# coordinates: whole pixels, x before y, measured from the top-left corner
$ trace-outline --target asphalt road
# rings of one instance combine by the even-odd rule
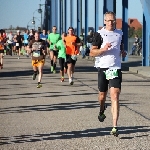
[[[150,94],[149,90],[150,84],[150,79],[127,71],[123,71],[123,76],[122,91],[120,97],[120,116],[118,125],[119,133],[119,137],[115,137],[109,134],[112,127],[112,118],[110,108],[110,98],[108,93],[107,101],[108,107],[106,111],[106,117],[105,122],[100,123],[97,118],[99,111],[99,105],[97,95],[98,91],[97,88],[97,70],[92,66],[94,65],[92,61],[79,59],[76,66],[75,81],[74,86],[69,86],[67,76],[65,76],[65,82],[61,83],[59,73],[55,74],[50,74],[50,64],[48,58],[46,61],[42,83],[43,83],[43,87],[39,89],[36,88],[37,80],[33,81],[31,77],[32,75],[31,58],[22,57],[19,61],[16,56],[4,56],[4,69],[0,71],[0,150],[150,150],[150,112],[149,114],[150,106]]]

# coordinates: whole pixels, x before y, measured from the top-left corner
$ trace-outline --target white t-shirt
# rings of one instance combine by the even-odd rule
[[[6,41],[10,44],[13,43],[13,35],[12,34],[8,34],[7,36],[8,40]]]
[[[116,29],[113,31],[109,31],[104,28],[101,28],[103,29],[97,31],[99,34],[100,32],[100,34],[103,39],[103,44],[102,42],[101,48],[103,48],[106,44],[107,43],[111,43],[112,46],[108,49],[109,50],[105,52],[99,56],[95,57],[95,67],[106,68],[116,69],[120,69],[121,67],[121,63],[120,48],[123,32],[120,30]]]

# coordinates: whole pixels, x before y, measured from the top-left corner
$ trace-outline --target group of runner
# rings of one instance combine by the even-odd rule
[[[123,34],[121,30],[115,29],[116,21],[116,15],[112,12],[107,12],[104,16],[104,21],[105,25],[102,29],[97,31],[93,38],[92,45],[90,52],[90,56],[95,57],[95,66],[98,70],[98,85],[99,95],[98,97],[100,105],[100,110],[98,116],[99,121],[102,122],[105,120],[106,116],[104,113],[106,108],[105,101],[106,101],[106,97],[108,90],[108,85],[110,90],[111,104],[111,109],[113,120],[113,127],[110,133],[114,135],[114,136],[118,136],[118,131],[117,124],[119,116],[119,97],[121,90],[122,77],[121,68],[121,54],[124,58],[127,55],[123,48],[122,36]],[[53,25],[52,33],[46,34],[45,30],[43,30],[43,33],[36,32],[31,36],[30,41],[28,37],[26,38],[28,42],[26,45],[26,50],[29,55],[31,55],[32,60],[33,72],[34,70],[33,76],[33,80],[35,80],[38,73],[38,81],[37,88],[42,87],[41,81],[43,73],[43,68],[45,61],[46,55],[49,55],[50,61],[51,66],[50,67],[51,72],[56,73],[56,68],[57,58],[59,59],[61,82],[65,81],[64,80],[64,74],[66,73],[68,74],[69,84],[73,85],[74,81],[73,80],[73,76],[77,59],[77,54],[79,53],[79,49],[82,43],[79,37],[75,35],[73,27],[69,27],[67,33],[63,33],[60,35],[57,31],[57,27]],[[0,34],[0,43],[3,39]],[[0,45],[0,49],[3,49],[3,45]],[[1,60],[1,66],[3,63]],[[2,52],[4,50],[0,50]]]
[[[3,69],[3,59],[5,52],[7,55],[11,55],[12,57],[12,54],[17,55],[18,55],[18,59],[20,59],[21,52],[21,48],[23,47],[26,48],[28,44],[25,42],[28,41],[25,36],[26,32],[23,37],[21,34],[19,33],[21,33],[20,30],[17,30],[17,32],[14,36],[11,30],[10,33],[6,35],[6,33],[4,32],[0,32],[0,68]]]
[[[27,57],[31,56],[33,69],[34,73],[33,74],[33,80],[35,80],[38,73],[39,75],[37,88],[43,87],[42,86],[41,81],[43,73],[43,67],[45,62],[46,56],[47,55],[49,55],[51,67],[50,65],[50,70],[52,73],[56,73],[56,68],[57,60],[59,60],[60,70],[61,82],[65,81],[64,80],[64,74],[66,73],[68,74],[69,82],[70,85],[73,85],[73,75],[75,66],[77,59],[76,55],[79,53],[79,49],[81,41],[80,41],[79,37],[74,34],[74,30],[72,26],[68,28],[68,33],[63,32],[61,36],[57,31],[57,27],[53,25],[52,30],[52,32],[48,31],[48,35],[46,32],[47,31],[43,29],[42,33],[34,31],[35,30],[30,30],[30,34],[28,30],[27,29],[23,35],[21,35],[19,30],[18,30],[16,35],[13,36],[11,31],[5,38],[5,40],[1,34],[0,35],[0,56],[1,62],[0,64],[2,70],[3,66],[4,48],[6,45],[9,47],[10,53],[8,54],[12,55],[12,53],[16,53],[18,55],[18,59],[20,59],[21,52],[21,48],[24,47],[25,52],[26,50],[26,55]]]
[[[76,56],[79,52],[79,48],[81,44],[79,37],[74,34],[74,30],[73,27],[69,27],[68,29],[68,33],[63,32],[61,36],[58,32],[57,34],[57,28],[58,27],[54,26],[52,28],[52,33],[50,33],[47,35],[45,30],[43,30],[43,33],[35,32],[34,37],[29,43],[27,47],[27,51],[32,57],[32,64],[34,73],[33,74],[33,80],[35,80],[38,73],[38,83],[37,88],[43,87],[42,86],[41,82],[43,73],[43,67],[45,63],[46,55],[48,55],[50,59],[50,70],[52,73],[56,73],[56,68],[57,60],[59,60],[60,70],[60,78],[62,83],[64,80],[64,74],[66,73],[68,74],[69,84],[72,85],[73,85],[74,82],[73,79],[74,70],[77,59],[77,56]]]

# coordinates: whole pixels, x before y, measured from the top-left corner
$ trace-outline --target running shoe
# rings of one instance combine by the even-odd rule
[[[72,79],[69,79],[69,84],[71,85],[75,84],[74,83]]]
[[[54,70],[54,67],[52,65],[51,67],[51,72],[55,71]]]
[[[110,133],[112,135],[116,136],[117,137],[119,135],[118,130],[117,128],[113,127]]]
[[[38,84],[37,87],[37,88],[41,88],[42,86],[42,84]]]
[[[34,79],[35,81],[37,74],[34,73],[32,77],[33,81]]]
[[[98,118],[100,122],[103,122],[104,121],[106,117],[104,113],[103,114],[99,113]]]
[[[26,53],[26,57],[29,57],[28,53],[27,55]]]
[[[64,78],[62,76],[61,81],[62,82],[64,82]]]
[[[53,74],[56,74],[56,70],[53,70]]]

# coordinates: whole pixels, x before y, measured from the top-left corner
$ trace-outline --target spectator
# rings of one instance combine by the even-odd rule
[[[90,29],[90,32],[88,34],[87,39],[86,37],[87,47],[90,49],[92,45],[93,33]]]
[[[82,44],[83,42],[84,44],[84,36],[82,32],[81,33],[79,37]]]
[[[80,53],[82,56],[82,58],[85,58],[86,47],[85,49],[86,46],[83,45],[83,43],[81,43],[80,49]]]
[[[92,45],[93,39],[93,34],[92,30],[90,30],[87,37],[86,38],[86,55],[89,56],[90,50]]]
[[[133,55],[135,50],[136,50],[136,48],[138,44],[140,41],[140,39],[139,39],[137,34],[135,34],[135,42],[133,44],[132,51],[130,55]]]
[[[8,46],[9,54],[12,55],[13,43],[13,38],[12,31],[10,31],[10,32],[7,36],[7,40]]]

